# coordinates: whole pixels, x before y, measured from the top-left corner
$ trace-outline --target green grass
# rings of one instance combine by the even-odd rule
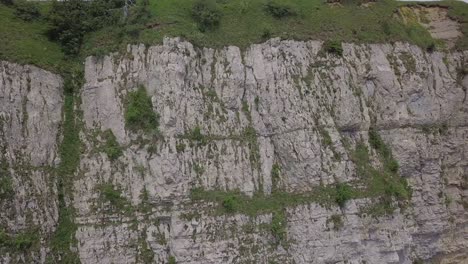
[[[45,35],[48,25],[44,21],[25,22],[15,17],[13,9],[0,4],[0,58],[6,60],[23,64],[33,64],[52,71],[58,72],[62,64],[64,64],[64,56],[59,45],[48,40]]]
[[[74,59],[78,61],[89,55],[103,55],[113,51],[123,51],[128,43],[160,44],[164,37],[182,37],[198,46],[217,47],[233,45],[245,48],[254,43],[262,42],[271,37],[279,37],[285,39],[307,40],[314,39],[362,43],[382,43],[396,41],[406,41],[428,49],[435,42],[421,25],[414,23],[404,24],[393,15],[398,7],[413,4],[386,0],[380,1],[367,7],[349,3],[338,6],[331,6],[320,0],[285,0],[277,2],[294,10],[294,15],[278,17],[267,11],[267,0],[217,0],[217,7],[222,13],[218,24],[202,32],[192,13],[193,0],[159,0],[150,2],[148,8],[152,16],[149,21],[109,26],[85,36],[82,52],[80,56]],[[16,62],[34,64],[44,68],[58,72],[65,68],[67,64],[60,46],[48,40],[45,34],[49,26],[44,17],[50,7],[49,3],[38,4],[44,18],[34,22],[25,22],[15,17],[13,8],[0,5],[0,58]],[[468,5],[462,2],[447,1],[435,3],[417,3],[423,5],[432,5],[447,6],[451,17],[461,22],[461,30],[466,34],[457,43],[457,49],[468,49]]]
[[[394,13],[403,3],[390,0],[384,0],[365,8],[354,4],[346,4],[342,6],[331,6],[320,0],[286,0],[280,1],[298,11],[296,15],[276,18],[266,11],[266,0],[242,0],[218,1],[218,6],[222,12],[219,25],[209,30],[201,32],[198,25],[191,15],[193,1],[181,0],[161,0],[150,2],[150,9],[153,15],[152,21],[146,24],[137,38],[130,39],[120,37],[118,43],[111,41],[121,34],[118,28],[114,27],[107,28],[94,33],[88,38],[85,50],[86,54],[98,53],[108,48],[113,49],[123,49],[126,43],[143,43],[150,44],[161,43],[164,36],[174,37],[181,36],[198,46],[221,47],[228,45],[234,45],[244,48],[254,43],[263,42],[266,38],[275,37],[302,40],[316,39],[364,43],[370,42],[375,43],[395,41],[400,40],[419,45],[425,48],[434,42],[429,33],[419,24],[404,25],[399,19],[394,18]],[[457,3],[448,3],[448,5],[460,5]]]
[[[237,191],[204,190],[205,189],[197,188],[192,190],[191,195],[192,200],[197,201],[206,201],[215,202],[217,205],[215,213],[219,214],[232,213],[240,213],[251,216],[255,216],[259,214],[270,213],[276,212],[286,207],[295,206],[312,202],[317,202],[324,205],[330,205],[335,203],[336,191],[335,187],[329,186],[331,187],[318,187],[310,192],[302,193],[290,193],[282,191],[277,191],[269,195],[265,195],[262,193],[256,193],[253,197],[249,197]]]

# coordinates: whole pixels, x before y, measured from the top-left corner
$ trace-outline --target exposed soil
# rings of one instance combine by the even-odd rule
[[[448,16],[448,12],[447,8],[436,6],[432,6],[428,7],[424,6],[407,6],[399,9],[399,14],[403,20],[407,23],[413,22],[417,22],[427,28],[433,38],[443,40],[446,44],[449,49],[454,47],[456,42],[458,38],[462,36],[462,33],[460,29],[460,25],[457,21],[453,20]]]

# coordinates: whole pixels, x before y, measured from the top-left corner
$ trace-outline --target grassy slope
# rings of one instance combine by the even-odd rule
[[[277,20],[265,12],[264,5],[268,0],[217,0],[223,13],[219,28],[204,33],[199,31],[191,16],[192,0],[150,0],[150,9],[154,18],[146,25],[140,25],[144,30],[138,35],[133,34],[136,26],[125,28],[119,25],[105,28],[86,37],[81,58],[88,55],[102,54],[124,49],[127,43],[159,44],[165,36],[175,37],[180,36],[199,46],[218,47],[234,45],[244,48],[253,43],[259,43],[270,37],[304,40],[313,39],[335,39],[349,42],[368,43],[378,43],[400,40],[426,47],[433,41],[428,32],[419,25],[405,25],[393,16],[398,6],[412,4],[388,0],[384,0],[366,7],[349,4],[341,6],[330,6],[322,0],[282,0],[298,10],[297,16]],[[46,22],[24,22],[14,17],[13,10],[0,4],[0,58],[18,62],[35,64],[45,68],[59,71],[63,66],[63,54],[58,45],[49,41],[43,34],[47,28]],[[450,15],[461,22],[465,37],[460,40],[457,47],[464,49],[468,48],[468,5],[464,3],[447,1],[435,3],[450,7]],[[49,4],[41,4],[41,10],[47,10]],[[151,28],[148,24],[157,25]]]
[[[33,64],[47,69],[56,71],[63,60],[64,56],[59,45],[48,40],[44,34],[47,28],[47,24],[43,22],[25,22],[14,17],[13,9],[0,4],[0,58],[24,64]]]
[[[404,25],[399,20],[394,18],[394,12],[400,6],[407,3],[384,0],[366,7],[362,7],[350,4],[342,6],[331,6],[320,0],[283,0],[299,11],[297,16],[281,19],[275,19],[264,11],[265,0],[217,0],[223,12],[219,28],[204,33],[200,32],[190,13],[193,1],[183,0],[159,0],[150,2],[150,8],[154,16],[152,24],[158,23],[157,27],[145,29],[138,37],[122,39],[117,43],[111,41],[118,33],[115,28],[108,28],[95,33],[89,38],[85,50],[86,54],[106,53],[110,47],[114,50],[122,47],[126,43],[133,43],[140,42],[148,44],[160,43],[164,36],[181,36],[199,46],[220,47],[228,45],[234,45],[244,48],[253,43],[258,43],[270,37],[277,37],[302,40],[315,39],[336,39],[351,42],[363,43],[367,42],[378,43],[400,40],[426,47],[433,42],[428,32],[418,24]],[[461,3],[444,2],[445,5],[454,6],[456,11],[463,10],[468,10],[468,5]],[[468,21],[468,14],[459,16],[460,20]]]

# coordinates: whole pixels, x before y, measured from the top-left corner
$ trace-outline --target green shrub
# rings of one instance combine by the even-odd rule
[[[343,50],[341,42],[336,40],[327,40],[323,45],[323,49],[328,53],[337,54],[335,55],[342,56],[343,54]]]
[[[336,186],[336,196],[335,200],[337,204],[341,207],[345,207],[344,206],[348,200],[349,200],[352,198],[353,194],[352,188],[348,185],[343,183],[338,183]]]
[[[237,203],[238,203],[235,197],[233,196],[229,196],[223,199],[222,205],[225,211],[229,213],[231,213],[235,212],[237,207]]]
[[[64,52],[68,55],[77,55],[80,51],[83,40],[85,34],[119,22],[122,11],[120,8],[124,5],[124,0],[95,0],[91,1],[73,0],[65,0],[63,1],[53,1],[47,18],[51,25],[48,34],[51,39],[60,43]]]
[[[289,5],[284,3],[280,3],[279,1],[275,0],[271,0],[266,3],[265,7],[265,11],[269,14],[278,19],[284,18],[290,16],[295,16],[297,13],[293,7]]]
[[[41,15],[38,7],[36,3],[28,1],[22,0],[18,1],[16,1],[14,5],[15,7],[15,16],[25,21],[30,21],[38,19]]]
[[[84,35],[87,30],[85,23],[86,17],[86,10],[87,2],[79,0],[68,0],[64,1],[53,1],[51,7],[50,11],[47,17],[51,25],[48,34],[51,39],[60,43],[65,53],[69,55],[74,55],[78,54]]]
[[[147,94],[146,89],[141,85],[137,90],[129,92],[127,97],[125,117],[127,127],[132,131],[142,130],[145,132],[158,131],[159,121],[159,117],[153,110],[151,99]]]
[[[192,16],[198,24],[201,31],[206,31],[207,29],[211,29],[219,25],[220,20],[222,16],[222,12],[217,6],[216,2],[213,0],[199,0],[194,3],[192,10]]]
[[[120,157],[122,154],[122,150],[118,142],[117,141],[115,136],[111,130],[109,129],[104,132],[104,139],[106,140],[104,148],[104,151],[107,155],[111,161],[113,161]]]

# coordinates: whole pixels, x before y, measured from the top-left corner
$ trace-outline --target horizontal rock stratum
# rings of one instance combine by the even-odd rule
[[[80,161],[72,180],[67,205],[74,210],[74,221],[77,227],[71,251],[76,252],[81,263],[430,263],[465,263],[468,259],[468,130],[467,74],[468,52],[427,52],[406,43],[365,45],[343,44],[343,56],[327,53],[319,41],[303,42],[273,39],[241,51],[237,46],[217,50],[198,47],[176,38],[166,40],[159,46],[129,45],[126,53],[86,58],[84,84],[78,92],[75,109],[79,123]],[[49,241],[57,226],[58,204],[57,179],[62,177],[52,169],[59,166],[58,148],[63,138],[63,82],[61,77],[33,67],[0,62],[0,150],[14,190],[10,198],[2,200],[1,222],[11,234],[37,227],[40,240],[37,246],[27,251],[2,249],[2,263],[44,263],[52,252]],[[128,112],[134,98],[149,97],[159,125],[153,129],[138,129],[130,126]],[[386,186],[394,184],[384,175],[406,179],[410,196],[400,201]],[[347,185],[356,192],[342,203],[328,203],[326,192]],[[250,201],[265,201],[256,212],[236,208],[236,198],[230,199],[230,195]],[[377,215],[367,210],[382,201],[381,193],[391,198],[384,201],[394,209]],[[365,185],[364,174],[382,172],[383,185]],[[370,153],[366,160],[359,160],[356,150],[361,147]],[[279,215],[276,205],[267,205],[269,201],[285,203]],[[386,163],[391,159],[400,164],[386,171]],[[206,194],[205,199],[194,199],[193,190]],[[220,204],[209,198],[216,196],[228,197]],[[301,195],[309,197],[300,201],[288,200]],[[385,143],[375,143],[376,135]],[[379,148],[386,150],[381,160]],[[384,193],[371,188],[385,188]]]

